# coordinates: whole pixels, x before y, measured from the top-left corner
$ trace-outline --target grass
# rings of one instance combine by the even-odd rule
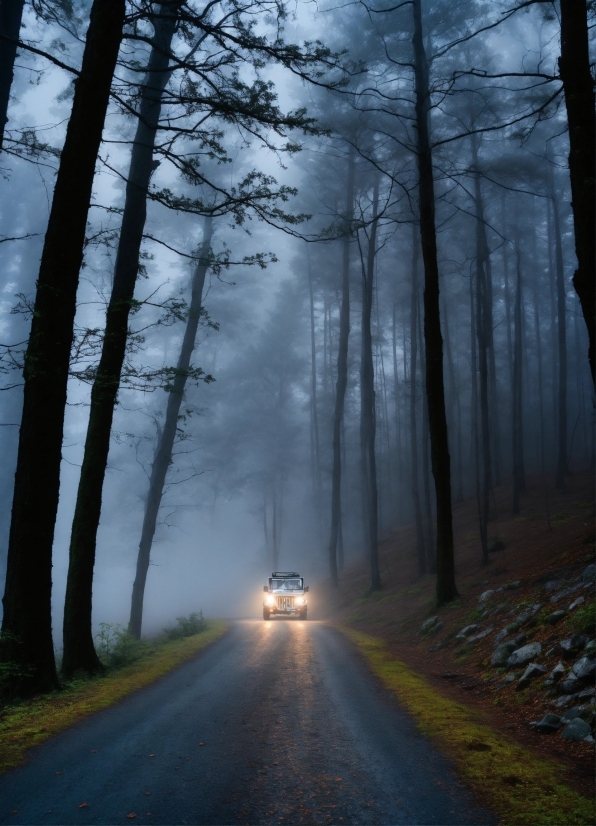
[[[113,705],[132,693],[152,683],[160,677],[191,658],[197,653],[222,636],[228,628],[224,621],[210,620],[204,632],[162,643],[148,655],[125,667],[108,672],[105,676],[71,682],[63,690],[16,705],[6,706],[0,715],[0,774],[24,763],[28,750],[95,713]]]
[[[475,789],[480,799],[484,801],[508,824],[524,824],[540,826],[553,826],[594,823],[594,801],[580,795],[560,781],[565,769],[558,762],[539,758],[523,748],[507,740],[485,722],[479,713],[442,695],[424,679],[394,657],[380,639],[340,626],[340,630],[358,647],[371,669],[413,715],[421,731],[434,740],[456,765],[463,778]]]

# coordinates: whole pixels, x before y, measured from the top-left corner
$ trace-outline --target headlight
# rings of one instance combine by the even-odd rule
[[[273,606],[275,603],[275,599],[273,595],[268,595],[266,599],[266,603],[271,606]]]
[[[296,599],[296,603],[299,605],[303,605],[305,602],[305,598],[303,597],[297,597]]]

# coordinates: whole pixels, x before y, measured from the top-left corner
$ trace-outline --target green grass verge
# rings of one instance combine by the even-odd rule
[[[363,654],[372,671],[412,714],[422,732],[437,742],[440,749],[454,762],[462,776],[507,824],[530,824],[538,826],[558,826],[576,824],[594,824],[595,802],[580,795],[560,781],[566,769],[555,761],[539,758],[522,747],[507,740],[483,721],[481,714],[442,695],[423,678],[391,654],[383,640],[341,626],[337,626]]]
[[[7,706],[0,715],[0,774],[23,763],[28,750],[96,712],[111,706],[137,690],[146,686],[192,657],[224,634],[228,627],[224,621],[210,619],[207,629],[199,634],[161,644],[150,654],[129,665],[93,679],[73,681],[60,691],[16,705]]]

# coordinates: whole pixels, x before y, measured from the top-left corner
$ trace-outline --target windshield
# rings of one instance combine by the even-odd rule
[[[302,590],[303,587],[302,582],[302,578],[293,578],[289,579],[272,579],[271,586],[273,590]]]

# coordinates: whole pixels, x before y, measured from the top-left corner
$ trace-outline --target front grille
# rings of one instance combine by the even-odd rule
[[[295,597],[291,596],[279,596],[275,599],[277,599],[277,608],[283,610],[294,608],[294,603]]]

